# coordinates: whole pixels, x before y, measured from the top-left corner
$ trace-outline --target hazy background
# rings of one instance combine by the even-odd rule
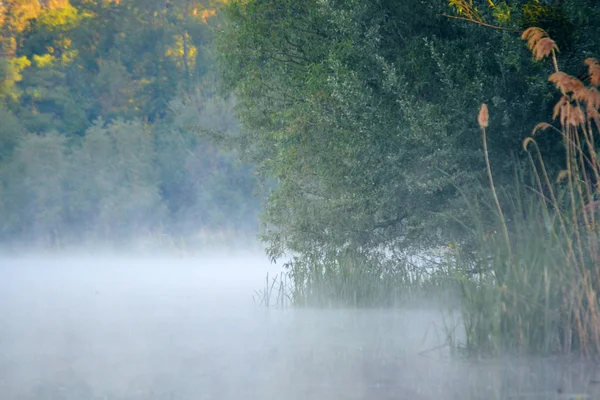
[[[210,247],[216,242],[238,242],[256,236],[261,199],[253,165],[239,162],[239,148],[229,140],[239,129],[233,110],[232,96],[217,91],[218,78],[212,59],[213,31],[223,20],[216,12],[224,1],[169,1],[135,0],[119,2],[107,1],[67,1],[9,0],[0,2],[0,246],[4,250],[17,249],[114,248],[122,252],[135,247],[148,248],[159,247],[173,249]]]

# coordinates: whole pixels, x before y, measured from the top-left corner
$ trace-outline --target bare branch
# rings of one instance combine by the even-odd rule
[[[474,23],[482,26],[498,30],[509,31],[517,33],[520,33],[521,31],[516,29],[497,26],[489,24],[469,18],[454,16],[443,13],[442,16],[444,17],[461,20]]]

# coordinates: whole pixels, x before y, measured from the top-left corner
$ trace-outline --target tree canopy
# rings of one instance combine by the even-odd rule
[[[0,238],[4,244],[18,241],[48,246],[89,242],[127,243],[139,236],[193,236],[202,230],[256,232],[259,201],[254,195],[256,188],[251,165],[239,163],[234,149],[219,146],[196,128],[231,134],[239,129],[232,108],[232,97],[215,93],[213,61],[210,48],[213,38],[212,30],[220,24],[219,10],[225,2],[214,0],[102,0],[5,0],[0,5],[0,189],[2,194]]]
[[[460,225],[454,222],[465,210],[457,188],[467,192],[485,179],[480,132],[475,119],[481,102],[490,105],[489,143],[491,164],[500,187],[514,179],[515,167],[526,160],[520,144],[539,120],[550,120],[555,97],[543,72],[552,70],[551,61],[536,63],[519,38],[520,31],[533,24],[546,28],[559,42],[562,63],[583,73],[582,54],[599,54],[600,7],[593,1],[562,2],[516,1],[497,4],[486,2],[450,1],[377,1],[248,0],[231,2],[226,8],[225,28],[217,36],[220,69],[226,88],[236,94],[247,156],[263,175],[276,177],[277,185],[271,192],[264,214],[266,227],[264,236],[275,259],[286,252],[298,255],[297,262],[307,264],[337,259],[347,249],[378,261],[413,250],[431,248],[461,237]],[[541,145],[559,162],[561,149],[556,140],[541,141]],[[448,17],[473,18],[492,27]]]

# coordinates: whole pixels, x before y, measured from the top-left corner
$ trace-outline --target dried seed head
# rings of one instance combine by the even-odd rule
[[[563,95],[559,101],[556,104],[553,111],[553,119],[555,119],[560,115],[561,115],[565,105],[569,104],[569,97],[565,95]]]
[[[585,60],[585,64],[589,67],[588,68],[590,79],[590,81],[592,85],[597,87],[600,86],[600,64],[597,59],[591,58],[589,58]]]
[[[583,103],[587,102],[588,94],[588,88],[582,88],[584,89],[577,90],[577,91],[573,93],[572,98],[578,102]]]
[[[478,121],[480,128],[484,129],[488,127],[489,117],[488,109],[486,104],[485,103],[481,105],[480,111],[478,117]]]
[[[536,125],[532,131],[531,135],[534,136],[540,131],[546,130],[547,129],[552,128],[552,125],[549,124],[545,122],[541,122]]]
[[[543,38],[537,42],[532,52],[533,52],[534,58],[539,61],[551,54],[553,50],[558,51],[558,48],[556,44],[552,39],[548,38]]]
[[[522,144],[524,151],[528,151],[527,148],[530,143],[535,143],[535,141],[532,137],[529,137],[525,138]]]
[[[588,88],[586,92],[587,96],[586,95],[585,101],[588,106],[596,109],[600,109],[600,91],[599,91],[595,88]]]
[[[563,72],[556,72],[549,76],[548,80],[553,83],[554,83],[556,87],[564,93],[576,92],[585,88],[584,84],[578,79],[574,77]]]
[[[543,29],[535,27],[531,27],[522,32],[521,39],[527,41],[528,49],[533,50],[538,41],[543,38],[548,37],[547,33]]]
[[[521,39],[527,41],[527,45],[529,49],[533,54],[535,59],[538,61],[551,54],[553,50],[558,51],[558,48],[556,44],[553,40],[549,38],[548,34],[543,29],[536,27],[532,27],[525,30],[521,35]]]
[[[587,111],[586,109],[588,119],[592,120],[596,120],[600,125],[600,113],[597,108],[590,108],[588,105]]]
[[[573,127],[577,127],[585,124],[586,120],[585,115],[583,111],[580,107],[568,104],[567,108],[566,123]]]
[[[600,109],[600,91],[593,87],[589,87],[578,91],[573,94],[573,98],[579,102],[585,105],[586,112],[588,116],[588,119],[595,119],[598,114],[598,110]]]

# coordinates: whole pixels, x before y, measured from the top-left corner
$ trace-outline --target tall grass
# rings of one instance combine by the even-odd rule
[[[579,352],[582,356],[600,354],[600,318],[598,296],[600,273],[598,196],[600,187],[600,165],[596,148],[596,141],[600,132],[600,63],[594,59],[585,60],[589,74],[589,82],[584,82],[559,70],[555,43],[541,28],[529,28],[521,35],[536,59],[552,58],[554,71],[548,78],[562,94],[554,109],[554,119],[558,121],[557,127],[545,122],[535,126],[531,136],[522,143],[529,156],[530,172],[519,177],[513,188],[497,193],[493,180],[493,173],[487,160],[487,106],[482,106],[479,119],[490,186],[489,203],[468,203],[476,222],[471,228],[474,237],[479,238],[472,254],[458,248],[452,260],[459,278],[462,296],[462,314],[466,332],[466,350],[472,353],[507,351],[529,352],[546,354]],[[535,137],[543,131],[555,134],[563,143],[565,152],[564,169],[555,176],[550,176]],[[476,280],[460,272],[474,266],[481,272]],[[485,222],[492,214],[494,222],[491,227]],[[489,231],[499,231],[503,234],[488,235]]]
[[[265,305],[326,308],[350,307],[359,308],[414,306],[421,306],[425,302],[432,304],[449,304],[456,299],[457,281],[448,279],[450,272],[447,263],[440,262],[434,267],[427,268],[433,263],[431,259],[424,260],[404,255],[383,259],[377,255],[369,257],[354,250],[348,249],[343,251],[338,251],[328,257],[318,256],[306,256],[294,257],[285,266],[286,272],[267,279],[263,288],[255,292],[255,304]]]
[[[264,288],[255,290],[253,298],[255,305],[268,308],[272,307],[281,308],[285,308],[292,305],[292,294],[293,286],[288,277],[289,273],[285,272],[282,272],[270,277],[267,272]]]

